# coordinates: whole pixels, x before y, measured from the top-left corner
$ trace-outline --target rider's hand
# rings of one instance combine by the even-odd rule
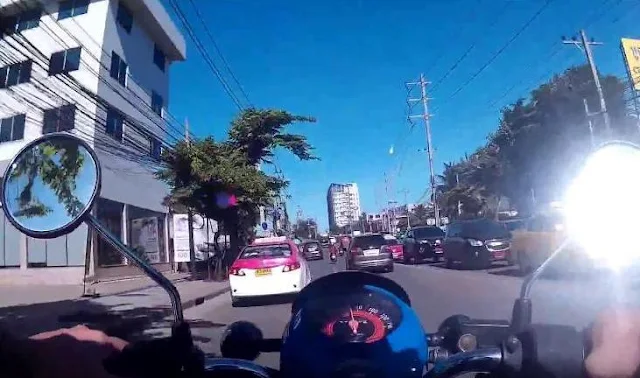
[[[640,366],[640,310],[612,310],[604,312],[596,321],[591,331],[591,338],[593,345],[593,349],[587,357],[585,363],[587,372],[591,378],[630,378],[638,375]]]
[[[121,351],[128,343],[118,338],[108,336],[103,332],[90,329],[85,326],[77,326],[72,328],[41,333],[30,337],[28,343],[34,371],[34,378],[62,377],[69,378],[83,377],[100,378],[112,377],[103,369],[103,360],[112,354]]]

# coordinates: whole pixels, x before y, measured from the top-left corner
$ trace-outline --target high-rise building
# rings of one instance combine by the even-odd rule
[[[330,229],[338,227],[343,227],[357,222],[360,216],[361,211],[358,187],[356,183],[340,184],[332,183],[329,188],[327,194],[328,219]]]
[[[154,171],[158,166],[161,151],[184,137],[184,130],[167,112],[170,65],[186,58],[186,45],[183,37],[159,0],[0,0],[1,28],[0,53],[0,176],[13,157],[25,144],[45,134],[56,132],[69,132],[83,139],[95,149],[102,167],[102,190],[93,210],[95,215],[113,233],[133,247],[144,243],[146,256],[159,270],[169,270],[171,265],[168,210],[163,201],[168,193],[167,185],[155,178]],[[43,280],[49,283],[80,283],[87,275],[97,278],[140,274],[138,270],[100,238],[94,238],[84,224],[68,235],[48,240],[27,239],[0,216],[3,242],[0,246],[0,268],[0,281]]]

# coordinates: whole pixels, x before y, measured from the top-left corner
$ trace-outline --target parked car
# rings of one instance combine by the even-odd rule
[[[303,255],[306,260],[321,260],[324,258],[323,253],[323,249],[320,242],[313,240],[304,241],[300,247],[302,250]]]
[[[409,264],[413,264],[429,260],[436,262],[442,258],[443,252],[442,243],[445,237],[445,232],[437,226],[419,226],[410,230],[403,242],[403,253],[402,262]]]
[[[487,219],[477,219],[455,222],[449,225],[443,244],[444,257],[448,268],[452,268],[455,264],[459,264],[465,268],[489,268],[494,262],[503,261],[513,264],[513,258],[511,254],[511,234],[503,224]]]
[[[384,237],[380,234],[368,234],[353,237],[347,251],[345,262],[347,270],[383,270],[389,272],[394,270],[394,264],[391,251],[387,245]]]
[[[391,251],[393,260],[395,261],[402,260],[403,256],[403,244],[397,239],[391,235],[384,235],[383,237],[385,238],[386,244]]]

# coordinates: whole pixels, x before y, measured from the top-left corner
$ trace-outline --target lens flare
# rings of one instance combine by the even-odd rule
[[[595,152],[587,159],[586,164],[568,189],[564,203],[567,231],[574,242],[578,243],[591,258],[599,265],[606,265],[610,268],[618,270],[627,266],[636,260],[640,260],[640,245],[635,235],[640,231],[640,223],[637,218],[640,213],[640,148],[628,143],[616,142],[606,145]]]

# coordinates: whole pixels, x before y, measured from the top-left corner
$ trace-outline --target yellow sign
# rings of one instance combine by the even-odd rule
[[[638,91],[640,90],[640,40],[624,38],[621,39],[621,44],[625,61],[627,68],[628,74],[635,90]]]

